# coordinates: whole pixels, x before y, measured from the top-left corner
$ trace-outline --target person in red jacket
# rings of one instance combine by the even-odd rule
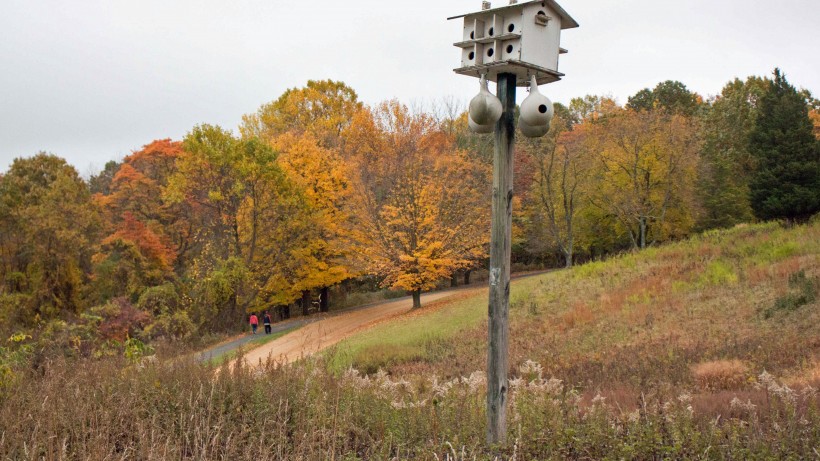
[[[250,323],[252,330],[252,334],[256,334],[256,332],[258,325],[258,318],[253,312],[250,317]]]

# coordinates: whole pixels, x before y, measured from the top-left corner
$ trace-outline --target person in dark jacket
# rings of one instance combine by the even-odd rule
[[[264,326],[265,334],[271,334],[272,330],[271,323],[271,317],[268,312],[265,312],[263,318],[263,322]]]

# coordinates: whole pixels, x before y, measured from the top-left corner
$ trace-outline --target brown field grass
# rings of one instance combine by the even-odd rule
[[[691,367],[697,387],[703,391],[736,390],[744,388],[746,384],[754,379],[750,374],[749,368],[743,361],[736,360],[719,360],[699,363]]]
[[[775,223],[712,232],[683,242],[515,282],[511,296],[509,441],[498,447],[485,447],[484,376],[486,341],[486,294],[466,295],[375,326],[317,359],[286,366],[270,362],[256,369],[240,368],[215,374],[214,369],[181,359],[136,367],[117,360],[54,361],[34,359],[0,387],[0,459],[488,459],[816,459],[820,450],[820,303],[808,294],[820,274],[820,224],[784,228]]]

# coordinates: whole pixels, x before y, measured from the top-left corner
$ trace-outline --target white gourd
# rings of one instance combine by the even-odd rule
[[[502,104],[496,96],[489,92],[488,83],[485,76],[482,76],[480,82],[480,93],[472,99],[469,105],[469,114],[473,121],[478,125],[494,125],[501,117],[503,110]]]
[[[545,96],[539,92],[536,78],[534,75],[531,79],[529,96],[522,102],[520,109],[519,126],[525,125],[531,128],[540,128],[546,126],[548,128],[554,113],[553,103]]]
[[[549,125],[531,126],[527,124],[522,118],[519,118],[519,122],[518,125],[519,129],[523,135],[529,138],[536,138],[544,136],[549,130]]]
[[[475,122],[468,113],[468,125],[470,130],[475,133],[480,134],[484,134],[493,133],[495,124],[493,123],[488,124],[484,125],[480,125]]]

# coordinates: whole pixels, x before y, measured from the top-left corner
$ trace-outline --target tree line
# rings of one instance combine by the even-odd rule
[[[353,280],[376,280],[381,286],[408,291],[418,308],[422,292],[487,265],[492,138],[470,134],[464,110],[450,100],[414,110],[394,100],[367,107],[342,81],[310,81],[245,116],[237,133],[209,124],[197,125],[181,140],[155,140],[120,161],[109,162],[101,172],[85,180],[60,157],[44,153],[17,159],[0,178],[0,323],[5,331],[38,326],[66,331],[81,324],[119,340],[137,333],[150,337],[183,338],[197,331],[229,331],[238,328],[247,312],[271,311],[280,318],[289,317],[293,308],[307,310],[316,295],[327,312],[330,287]],[[547,137],[517,141],[513,259],[522,263],[571,266],[574,260],[594,258],[629,248],[641,248],[701,231],[761,219],[807,219],[820,209],[820,108],[809,92],[796,90],[778,69],[772,79],[753,77],[728,83],[720,95],[707,101],[673,80],[636,93],[623,107],[607,96],[585,96],[559,106]]]

